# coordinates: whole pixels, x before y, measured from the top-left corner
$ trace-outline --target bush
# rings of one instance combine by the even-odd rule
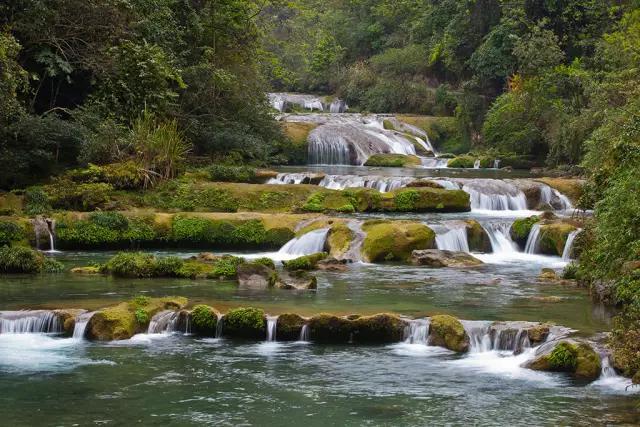
[[[68,180],[58,180],[57,182],[46,187],[46,190],[52,207],[57,209],[81,211],[92,211],[98,209],[104,209],[109,201],[114,189],[110,184],[102,183],[90,183],[78,184]]]
[[[64,265],[60,262],[54,259],[45,257],[44,260],[43,264],[42,271],[46,273],[60,273],[64,271]]]
[[[145,278],[154,277],[156,273],[156,263],[153,255],[136,252],[121,252],[113,257],[102,267],[102,271],[110,273],[116,277],[139,278]]]
[[[0,247],[5,245],[9,245],[13,242],[21,240],[25,237],[23,229],[15,223],[6,221],[0,221]]]
[[[246,166],[232,166],[216,164],[211,166],[207,169],[210,181],[221,182],[236,182],[247,183],[256,182],[257,177],[256,174],[256,169]]]
[[[92,213],[89,217],[89,221],[98,226],[113,230],[123,231],[129,228],[129,223],[127,217],[120,213],[116,212],[98,212]]]
[[[38,273],[43,270],[45,261],[44,256],[40,253],[27,247],[9,247],[5,246],[0,248],[0,273]]]
[[[161,258],[156,260],[155,269],[155,275],[162,277],[173,277],[180,276],[185,273],[182,270],[184,266],[184,262],[181,258],[173,256]]]
[[[549,361],[552,368],[557,370],[573,372],[577,365],[576,351],[574,346],[565,342],[560,342],[549,355]]]
[[[224,329],[229,336],[259,339],[264,337],[266,333],[266,324],[264,311],[256,308],[238,308],[229,311],[224,317]]]
[[[316,268],[318,262],[328,257],[328,254],[324,252],[314,254],[302,256],[289,261],[283,262],[284,267],[288,270],[312,270]]]
[[[51,210],[51,208],[47,194],[42,187],[29,187],[25,192],[24,202],[25,206],[24,210],[26,214],[31,215],[37,215],[45,213]]]
[[[275,265],[274,261],[270,258],[264,257],[260,258],[258,258],[252,261],[252,264],[255,264],[262,265],[275,270]]]
[[[198,305],[193,308],[191,313],[192,327],[198,334],[214,335],[218,319],[216,313],[212,307],[205,305]]]
[[[140,308],[137,308],[134,313],[137,323],[141,325],[145,325],[149,323],[150,322],[150,318],[148,313],[144,309]]]
[[[237,267],[246,261],[242,258],[233,256],[226,256],[216,261],[211,272],[209,274],[210,277],[217,278],[237,278]]]

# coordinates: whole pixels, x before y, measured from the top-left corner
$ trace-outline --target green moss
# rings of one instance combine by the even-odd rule
[[[401,212],[465,212],[470,211],[470,199],[468,194],[461,190],[449,190],[427,187],[417,188],[403,189],[392,192],[393,202],[392,206],[386,209]]]
[[[196,305],[191,312],[191,324],[193,331],[200,335],[207,336],[214,336],[216,330],[218,319],[218,314],[212,307],[205,305]]]
[[[541,225],[540,230],[539,245],[541,253],[551,255],[562,256],[566,242],[569,234],[577,229],[576,227],[570,224],[557,222],[555,223]]]
[[[150,320],[149,316],[145,310],[140,308],[136,309],[134,313],[136,320],[138,324],[143,325],[148,324]]]
[[[405,322],[401,320],[398,316],[391,314],[378,314],[371,316],[360,317],[353,321],[353,341],[360,343],[374,343],[378,344],[398,342],[402,340],[404,335],[404,330],[406,326]]]
[[[476,158],[472,156],[459,156],[449,160],[447,164],[448,168],[473,168]]]
[[[325,343],[339,343],[343,344],[349,342],[353,328],[352,322],[344,318],[329,314],[320,314],[311,318],[308,323],[310,335],[310,339],[316,342]]]
[[[250,262],[253,264],[262,265],[271,269],[275,270],[275,265],[274,261],[270,258],[264,257],[260,258],[257,258]]]
[[[435,233],[425,225],[420,223],[415,223],[395,221],[390,222],[369,222],[364,224],[363,229],[367,234],[362,247],[362,252],[365,259],[370,262],[388,261],[393,260],[406,261],[410,256],[412,251],[418,249],[427,249],[434,248],[435,242]]]
[[[383,125],[384,129],[389,130],[395,130],[395,126],[393,124],[390,120],[385,119],[384,121],[383,119]]]
[[[397,154],[374,154],[368,158],[364,165],[374,167],[416,167],[422,164],[421,160],[417,156]]]
[[[306,322],[304,318],[296,314],[288,313],[278,316],[276,327],[276,336],[278,341],[297,341],[300,337],[300,333],[303,327]]]
[[[549,355],[549,362],[552,369],[560,371],[572,372],[576,369],[577,363],[576,348],[574,345],[564,342],[562,342],[556,346]]]
[[[480,252],[489,253],[492,251],[492,247],[490,239],[486,231],[478,221],[474,220],[465,220],[466,226],[467,238],[470,250],[473,252]]]
[[[342,223],[339,223],[332,226],[329,231],[327,236],[326,245],[331,256],[338,258],[342,257],[349,249],[354,237],[354,232],[346,225]]]
[[[226,256],[221,258],[214,263],[213,267],[209,273],[208,272],[208,277],[217,278],[229,278],[229,279],[237,277],[237,269],[239,265],[245,262],[243,258],[232,256]]]
[[[284,268],[288,270],[312,270],[316,268],[318,262],[328,257],[328,254],[324,252],[314,254],[302,256],[289,261],[283,261]]]
[[[104,309],[94,314],[87,325],[87,335],[89,339],[105,341],[129,339],[135,334],[137,326],[137,321],[134,309],[132,312],[128,303],[122,303],[116,306]]]
[[[540,221],[540,217],[536,216],[532,216],[527,218],[520,218],[515,220],[511,227],[510,231],[511,239],[523,247],[526,243],[532,226]]]
[[[223,318],[224,324],[224,334],[233,337],[252,339],[264,339],[266,335],[266,318],[263,310],[255,308],[238,308],[229,311]]]
[[[416,203],[420,197],[418,191],[414,190],[404,190],[395,194],[394,204],[397,210],[403,212],[410,212],[415,210]]]
[[[457,319],[448,315],[436,315],[431,318],[430,329],[430,338],[433,345],[441,346],[457,352],[464,352],[468,351],[469,345],[469,338],[461,322]]]

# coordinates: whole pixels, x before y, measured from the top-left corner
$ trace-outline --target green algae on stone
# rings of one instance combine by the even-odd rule
[[[466,352],[469,348],[469,337],[460,321],[453,316],[445,315],[436,315],[431,318],[430,327],[430,340],[433,345],[440,346],[456,352]]]
[[[264,311],[261,309],[251,307],[247,308],[241,307],[229,311],[223,318],[223,333],[231,337],[251,339],[264,339],[266,335],[266,319]]]
[[[301,331],[306,322],[306,320],[297,314],[289,313],[278,315],[276,326],[276,336],[278,341],[295,341],[299,340]]]
[[[315,342],[324,343],[346,344],[350,341],[353,328],[352,322],[346,318],[324,313],[311,317],[308,322],[310,335],[310,339]]]
[[[363,225],[363,229],[366,233],[362,248],[362,253],[365,259],[369,262],[392,261],[390,260],[407,261],[413,250],[420,249],[429,249],[435,247],[435,234],[430,228],[423,224],[419,223],[400,221],[368,221]]]
[[[194,332],[202,336],[214,336],[218,320],[218,314],[213,307],[201,304],[202,305],[196,305],[191,312],[191,327]]]
[[[403,339],[406,323],[396,315],[385,313],[368,316],[359,317],[352,321],[353,337],[354,342],[361,343],[373,343],[380,344],[398,342]]]

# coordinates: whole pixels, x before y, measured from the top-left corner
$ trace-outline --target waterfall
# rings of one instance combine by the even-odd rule
[[[445,228],[445,233],[438,233],[436,236],[436,245],[439,250],[445,250],[461,252],[470,252],[467,236],[467,232],[466,228],[461,226],[449,229]]]
[[[494,169],[499,169],[500,165],[500,161],[501,162],[499,159],[495,159],[493,165]]]
[[[310,178],[311,174],[307,173],[278,173],[276,177],[268,180],[266,184],[302,184],[306,180]]]
[[[573,231],[567,236],[567,238],[563,252],[562,257],[563,261],[570,261],[571,259],[572,252],[573,246],[575,239],[580,232],[583,230],[579,229],[578,229]]]
[[[223,335],[223,328],[224,318],[222,314],[218,314],[217,317],[216,329],[214,338],[215,337],[217,339],[221,339]]]
[[[295,238],[286,243],[279,251],[280,254],[295,255],[308,255],[320,252],[323,252],[327,235],[329,228],[323,228],[309,232],[297,238]]]
[[[435,157],[423,157],[421,158],[422,166],[425,168],[433,168],[437,169],[448,168],[448,159],[444,159]]]
[[[267,342],[272,342],[276,341],[277,323],[278,316],[267,316]]]
[[[309,328],[308,324],[304,324],[301,329],[299,339],[300,342],[308,342],[310,341],[309,332]]]
[[[445,189],[450,190],[459,190],[460,186],[455,182],[446,180],[434,180],[432,181],[440,185]]]
[[[600,355],[602,369],[601,367],[601,374],[600,379],[614,378],[620,376],[616,372],[614,368],[612,367],[610,359],[609,354],[605,352],[601,352]]]
[[[404,335],[404,342],[407,344],[415,344],[428,345],[430,320],[429,317],[424,319],[418,319],[408,320],[405,328]]]
[[[49,244],[49,252],[57,252],[55,249],[55,220],[41,217],[39,216],[32,220],[34,226],[34,230],[36,239],[36,248],[40,248],[40,240],[41,236],[46,234],[48,236]]]
[[[73,333],[73,339],[80,340],[84,339],[86,331],[87,326],[90,320],[96,312],[87,312],[81,314],[76,317],[75,322]]]
[[[469,351],[472,353],[478,353],[492,351],[507,351],[515,354],[519,354],[525,349],[532,348],[528,335],[527,329],[521,324],[502,324],[492,325],[491,322],[483,321],[473,321],[463,320],[462,323],[469,337],[470,343]]]
[[[15,333],[61,333],[63,329],[58,315],[52,311],[38,310],[28,311],[0,311],[0,334]]]
[[[538,251],[539,247],[540,233],[540,224],[536,223],[532,227],[529,233],[525,247],[524,252],[528,254],[534,254]]]
[[[488,224],[482,224],[483,228],[489,237],[493,253],[511,253],[518,252],[517,248],[510,236],[511,223],[490,223]]]
[[[527,210],[527,202],[525,194],[520,189],[513,185],[503,181],[492,179],[484,179],[482,180],[469,180],[464,182],[462,189],[470,195],[471,207],[475,210],[492,210],[496,211],[519,210]]]
[[[147,332],[149,334],[153,334],[168,333],[173,332],[177,330],[177,325],[179,318],[179,312],[170,310],[164,310],[154,315],[151,320],[148,327]]]
[[[474,169],[479,169],[481,164],[480,160],[478,159],[477,158],[474,162]]]
[[[564,195],[558,191],[543,183],[540,187],[540,204],[547,204],[555,209],[562,210],[566,210],[573,209],[573,206],[570,200]]]
[[[508,351],[518,354],[526,349],[531,348],[531,342],[530,342],[527,330],[522,328],[512,328],[498,329],[494,327],[491,330],[491,345],[493,350]]]
[[[492,350],[492,341],[490,336],[491,328],[490,330],[491,323],[484,321],[478,321],[460,320],[469,338],[469,344],[470,342],[469,351],[471,353],[478,353]]]
[[[321,136],[315,135],[313,133],[309,137],[308,154],[309,164],[330,164],[347,165],[351,164],[350,155],[350,150],[348,141],[339,134],[327,135]]]
[[[344,254],[341,259],[351,260],[355,262],[358,262],[362,260],[361,249],[363,243],[366,236],[362,229],[362,221],[356,220],[351,220],[347,222],[347,226],[353,233],[353,238],[350,244],[349,248]]]
[[[415,178],[409,177],[395,177],[373,176],[345,175],[326,175],[318,185],[329,189],[340,190],[357,187],[360,188],[370,188],[375,189],[381,192],[389,192],[404,187],[415,180]]]
[[[343,113],[347,111],[349,107],[348,106],[345,101],[338,99],[334,99],[330,105],[329,109],[330,113]]]

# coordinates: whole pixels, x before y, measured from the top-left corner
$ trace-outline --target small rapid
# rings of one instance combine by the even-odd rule
[[[58,315],[54,311],[38,310],[26,310],[22,311],[0,311],[0,334],[14,334],[37,333],[60,333],[63,331],[62,324]]]
[[[278,252],[281,255],[295,255],[300,256],[313,254],[323,251],[329,228],[324,228],[311,231],[299,237],[293,239],[286,243]]]

